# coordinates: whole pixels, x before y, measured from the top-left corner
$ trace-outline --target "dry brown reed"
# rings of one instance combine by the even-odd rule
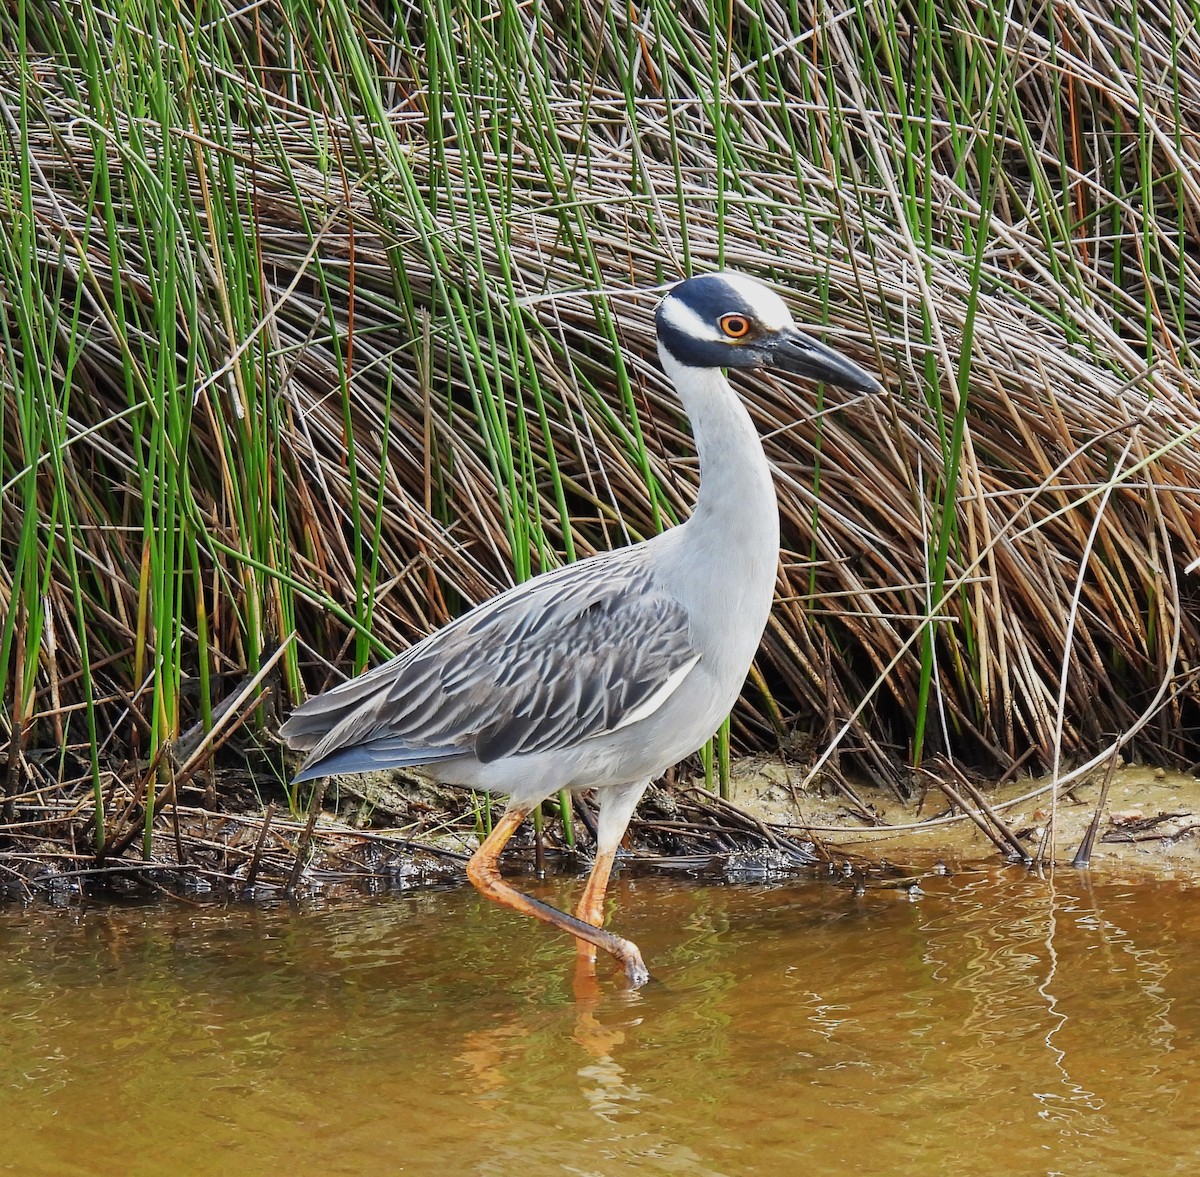
[[[441,91],[385,6],[338,29],[297,29],[271,4],[228,19],[246,53],[209,66],[241,70],[253,121],[192,126],[199,149],[176,198],[194,211],[205,366],[197,374],[186,464],[200,534],[197,593],[181,628],[183,684],[176,736],[198,719],[196,598],[205,603],[212,695],[226,697],[261,663],[251,632],[271,650],[295,629],[307,689],[323,688],[365,651],[346,618],[364,617],[362,545],[379,560],[369,619],[381,646],[398,649],[510,582],[515,573],[642,537],[689,509],[697,475],[684,420],[653,358],[652,309],[660,283],[720,264],[779,282],[801,319],[887,379],[890,399],[845,405],[768,376],[739,380],[778,476],[784,547],[776,609],[735,725],[737,747],[850,754],[856,768],[902,792],[915,743],[992,772],[1077,761],[1117,742],[1150,759],[1190,764],[1197,758],[1192,676],[1200,651],[1192,561],[1200,555],[1195,340],[1200,279],[1200,33],[1164,0],[1124,25],[1101,3],[1058,3],[1010,20],[950,4],[926,50],[924,90],[911,84],[923,32],[916,12],[837,2],[799,8],[763,3],[732,17],[730,47],[708,8],[682,4],[667,31],[631,9],[559,12],[575,32],[560,36],[554,12],[512,11],[535,54],[489,82],[472,75],[489,22],[462,17],[459,89]],[[146,502],[132,466],[140,352],[113,307],[157,298],[153,238],[129,213],[131,156],[115,151],[109,165],[123,269],[117,294],[76,61],[50,44],[22,56],[12,37],[1,85],[5,116],[25,109],[38,266],[60,278],[64,302],[80,298],[85,327],[71,356],[67,483],[81,519],[75,541],[87,592],[102,771],[111,806],[144,804],[129,763],[147,747],[149,681],[137,677]],[[18,670],[12,642],[5,709],[14,804],[36,808],[37,788],[86,771],[56,741],[84,695],[76,597],[63,560],[49,553],[37,661]],[[269,400],[268,481],[251,489],[277,532],[266,564],[247,560],[246,522],[231,502],[245,491],[225,433]],[[365,44],[383,117],[330,82],[325,109],[284,69],[289,44],[317,71],[316,35]],[[12,347],[0,362],[6,421],[0,606],[18,607],[12,570],[24,504],[13,490],[31,461],[14,430],[22,356]],[[249,334],[223,320],[212,201],[238,208],[257,269]],[[480,407],[489,403],[531,452],[508,478]],[[934,633],[924,731],[920,737],[924,632]],[[119,136],[135,113],[90,111]],[[945,500],[951,503],[944,573],[936,558]],[[996,134],[986,142],[992,87],[1003,88]],[[533,138],[523,101],[555,124]],[[615,368],[613,341],[624,355],[629,397]],[[186,329],[151,347],[186,348]],[[487,82],[487,101],[454,105]],[[35,679],[28,708],[11,693]]]

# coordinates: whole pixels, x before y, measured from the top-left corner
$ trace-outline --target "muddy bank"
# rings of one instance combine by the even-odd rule
[[[844,851],[868,860],[883,858],[895,862],[939,856],[962,863],[998,858],[1002,850],[979,826],[987,825],[999,841],[1006,841],[985,811],[965,798],[975,820],[932,785],[915,803],[903,804],[877,791],[857,791],[862,808],[841,793],[822,788],[801,790],[795,782],[803,777],[774,759],[739,762],[732,779],[731,800],[764,822],[795,833],[804,832],[831,852]],[[1123,765],[1113,770],[1098,820],[1090,860],[1092,871],[1138,872],[1167,877],[1200,876],[1200,780],[1189,774],[1138,765]],[[1106,773],[1100,771],[1062,791],[1054,803],[1051,778],[1028,778],[980,789],[987,806],[1029,856],[1036,857],[1040,846],[1058,864],[1071,863],[1096,816]]]
[[[1095,872],[1193,878],[1200,874],[1200,781],[1187,774],[1125,764],[1113,771],[1101,806],[1104,771],[1068,787],[1053,804],[1050,781],[1027,778],[997,786],[973,786],[961,779],[944,793],[945,782],[929,775],[924,792],[907,803],[843,779],[803,789],[804,772],[773,757],[736,762],[728,802],[684,779],[650,788],[630,826],[622,868],[630,872],[665,872],[718,882],[768,880],[816,868],[872,879],[918,874],[940,860],[948,864],[1030,860],[1070,864],[1095,821],[1089,867]],[[99,861],[88,845],[86,816],[43,816],[0,852],[0,890],[17,899],[115,892],[121,894],[166,892],[208,899],[257,899],[354,891],[371,893],[462,882],[465,862],[502,808],[502,800],[488,799],[408,775],[382,773],[332,782],[316,819],[303,811],[304,797],[267,805],[243,789],[241,808],[213,807],[199,787],[184,786],[178,805],[167,806],[156,820],[148,857],[141,837]],[[567,825],[555,806],[548,806],[540,833],[527,822],[504,855],[510,872],[583,874],[589,867],[597,812],[587,794],[573,799]],[[142,819],[132,811],[129,831]]]
[[[1088,865],[1095,872],[1184,877],[1200,876],[1200,780],[1190,774],[1122,763],[1110,772],[1100,770],[1055,794],[1050,778],[1024,778],[998,785],[954,782],[947,797],[944,779],[929,777],[923,792],[906,802],[843,779],[801,789],[804,771],[773,756],[735,762],[728,802],[713,796],[687,777],[649,789],[629,827],[623,869],[690,874],[700,878],[746,881],[827,865],[871,876],[923,871],[940,858],[950,865],[1001,861],[1070,864],[1091,832]],[[463,819],[464,793],[416,779],[379,775],[342,781],[341,822],[369,817],[377,825],[391,813],[412,842],[464,857],[477,845],[477,829]],[[583,872],[589,865],[595,809],[588,794],[573,800],[573,842],[550,806],[539,837],[528,823],[506,851],[506,865],[513,870]],[[441,870],[454,875],[456,863],[444,858]],[[375,837],[394,832],[377,827]]]

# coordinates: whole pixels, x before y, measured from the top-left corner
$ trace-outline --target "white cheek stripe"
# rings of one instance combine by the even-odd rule
[[[684,303],[668,295],[661,305],[661,312],[664,319],[675,329],[691,339],[707,342],[728,342],[727,338],[714,325],[710,324]]]

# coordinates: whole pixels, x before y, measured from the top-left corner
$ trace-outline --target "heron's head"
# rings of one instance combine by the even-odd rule
[[[674,286],[659,305],[656,316],[659,346],[679,364],[697,368],[778,368],[856,392],[883,393],[881,382],[844,356],[798,330],[784,301],[763,283],[739,273],[722,272],[693,277]]]

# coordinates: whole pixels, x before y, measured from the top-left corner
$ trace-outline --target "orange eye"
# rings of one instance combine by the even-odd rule
[[[719,323],[726,336],[733,339],[742,339],[750,333],[751,323],[746,316],[732,312],[721,317]]]

